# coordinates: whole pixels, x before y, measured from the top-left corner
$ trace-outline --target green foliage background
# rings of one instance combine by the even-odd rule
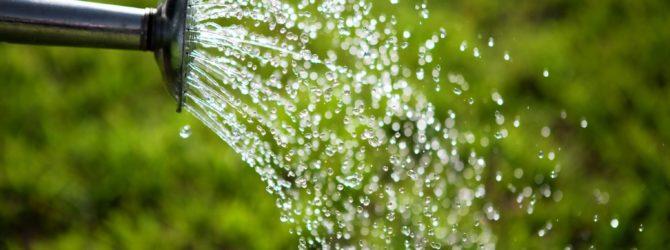
[[[554,188],[564,193],[561,202],[540,202],[531,216],[513,206],[514,197],[493,196],[503,204],[501,221],[492,223],[501,248],[562,248],[569,245],[576,247],[661,249],[670,247],[670,102],[670,2],[663,0],[631,1],[601,0],[494,1],[482,0],[460,1],[429,1],[432,18],[425,26],[448,26],[451,45],[438,51],[447,60],[446,70],[462,72],[473,87],[472,93],[483,103],[472,108],[459,99],[445,98],[447,91],[428,94],[439,110],[468,110],[471,126],[482,126],[495,108],[490,102],[490,89],[497,89],[505,98],[504,111],[529,120],[527,130],[513,131],[509,139],[497,144],[487,161],[510,177],[514,168],[521,166],[529,173],[548,167],[535,161],[538,148],[561,148],[559,155],[562,168]],[[153,57],[149,53],[87,49],[53,48],[0,44],[0,241],[0,248],[71,249],[165,249],[176,248],[273,249],[294,248],[297,241],[279,221],[279,214],[259,178],[224,143],[189,114],[174,114],[175,105],[165,92]],[[489,35],[496,37],[496,47],[482,52],[484,60],[473,60],[470,54],[458,53],[456,48],[463,39],[483,47]],[[178,136],[179,129],[188,123],[194,128],[193,136],[185,141]],[[542,125],[552,126],[552,139],[536,141]],[[541,239],[536,231],[551,220],[555,227]],[[140,7],[153,6],[150,2],[106,1]],[[597,203],[595,191],[610,195],[606,204]],[[500,59],[504,50],[509,50],[513,60],[506,64]],[[408,12],[414,13],[414,1],[400,1]],[[578,128],[582,116],[588,120],[588,129]],[[608,223],[614,217],[621,223],[615,230]],[[540,77],[544,68],[550,69],[550,78]],[[561,109],[567,112],[567,119],[560,119]],[[431,35],[416,35],[417,42]],[[401,23],[410,30],[415,23]]]

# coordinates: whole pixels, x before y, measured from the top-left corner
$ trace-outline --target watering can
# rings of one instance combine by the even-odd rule
[[[170,94],[177,101],[179,113],[184,103],[185,88],[184,84],[186,63],[185,48],[185,27],[187,11],[187,0],[168,0],[154,8],[136,8],[89,2],[69,0],[0,0],[0,42],[28,44],[137,50],[154,52],[157,61],[162,72],[165,83]]]

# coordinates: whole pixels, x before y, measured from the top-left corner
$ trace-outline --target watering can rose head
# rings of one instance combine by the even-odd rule
[[[185,89],[186,64],[187,56],[185,56],[185,45],[187,0],[168,0],[159,6],[153,20],[153,30],[150,29],[154,34],[150,36],[157,38],[150,45],[155,53],[157,61],[164,77],[166,86],[170,94],[177,101],[178,105],[177,112],[183,108]]]

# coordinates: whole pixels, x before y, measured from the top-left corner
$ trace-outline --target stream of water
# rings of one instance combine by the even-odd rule
[[[382,248],[391,245],[413,248],[494,248],[497,240],[490,225],[501,218],[500,206],[487,198],[487,191],[504,177],[489,170],[487,158],[476,150],[509,136],[507,125],[519,126],[518,118],[512,121],[499,111],[491,112],[494,128],[489,131],[470,131],[454,110],[436,107],[426,95],[426,91],[441,91],[445,98],[460,98],[469,105],[477,105],[474,99],[465,96],[471,85],[464,76],[447,68],[433,51],[449,37],[446,28],[435,27],[421,43],[411,42],[415,33],[402,29],[394,10],[409,5],[395,0],[312,0],[290,1],[266,0],[191,0],[189,8],[189,67],[186,109],[210,128],[238,154],[263,180],[281,212],[280,220],[290,225],[292,234],[297,234],[302,248]],[[551,197],[551,189],[533,187],[510,189],[521,208],[531,213],[538,197]],[[453,49],[454,53],[471,53],[473,60],[480,60],[484,49],[496,46],[493,38],[487,38],[484,47],[478,48],[465,41]],[[418,1],[411,6],[418,25],[432,17],[427,3]],[[498,105],[504,105],[503,96],[492,90],[491,100]],[[500,60],[510,60],[510,54],[499,54]],[[543,131],[542,136],[548,137],[552,131]],[[555,158],[552,152],[545,157]]]

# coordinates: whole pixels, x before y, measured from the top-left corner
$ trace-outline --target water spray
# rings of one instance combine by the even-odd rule
[[[505,120],[503,95],[492,89],[489,103],[496,107],[481,128],[470,124],[479,124],[479,118],[468,122],[473,110],[484,110],[488,97],[473,92],[466,77],[452,68],[445,53],[454,42],[461,42],[460,48],[452,47],[455,53],[469,52],[478,63],[495,53],[492,36],[484,48],[479,42],[450,40],[445,27],[419,26],[431,15],[425,4],[417,5],[415,17],[397,18],[398,1],[357,0],[353,1],[213,0],[168,0],[154,9],[140,9],[65,0],[0,0],[0,41],[47,45],[57,45],[154,51],[171,95],[177,100],[179,108],[191,113],[225,142],[260,176],[280,213],[280,218],[299,239],[300,249],[341,248],[379,249],[398,244],[410,249],[475,248],[494,249],[497,239],[493,228],[511,202],[500,202],[495,196],[501,190],[508,190],[516,205],[531,215],[540,201],[561,194],[551,190],[558,169],[547,178],[538,171],[533,178],[524,178],[524,168],[507,169],[497,164],[496,143],[519,131],[519,117],[511,127]],[[430,96],[468,104],[463,110],[432,104]],[[541,147],[538,159],[553,162],[556,152]],[[439,92],[442,87],[452,88],[452,92],[428,94],[426,88]],[[415,29],[400,24],[420,20]],[[540,134],[546,139],[552,132],[546,126]],[[499,60],[510,61],[510,54],[499,54]],[[553,225],[548,223],[540,234],[545,234]],[[188,126],[180,136],[188,137]]]
[[[184,97],[185,89],[184,85],[186,64],[187,58],[184,53],[185,49],[185,30],[187,10],[187,0],[167,0],[156,8],[137,8],[79,1],[63,0],[1,0],[0,5],[0,42],[20,43],[26,44],[102,48],[153,51],[162,73],[168,90],[178,103],[177,112],[181,110],[184,104]]]

